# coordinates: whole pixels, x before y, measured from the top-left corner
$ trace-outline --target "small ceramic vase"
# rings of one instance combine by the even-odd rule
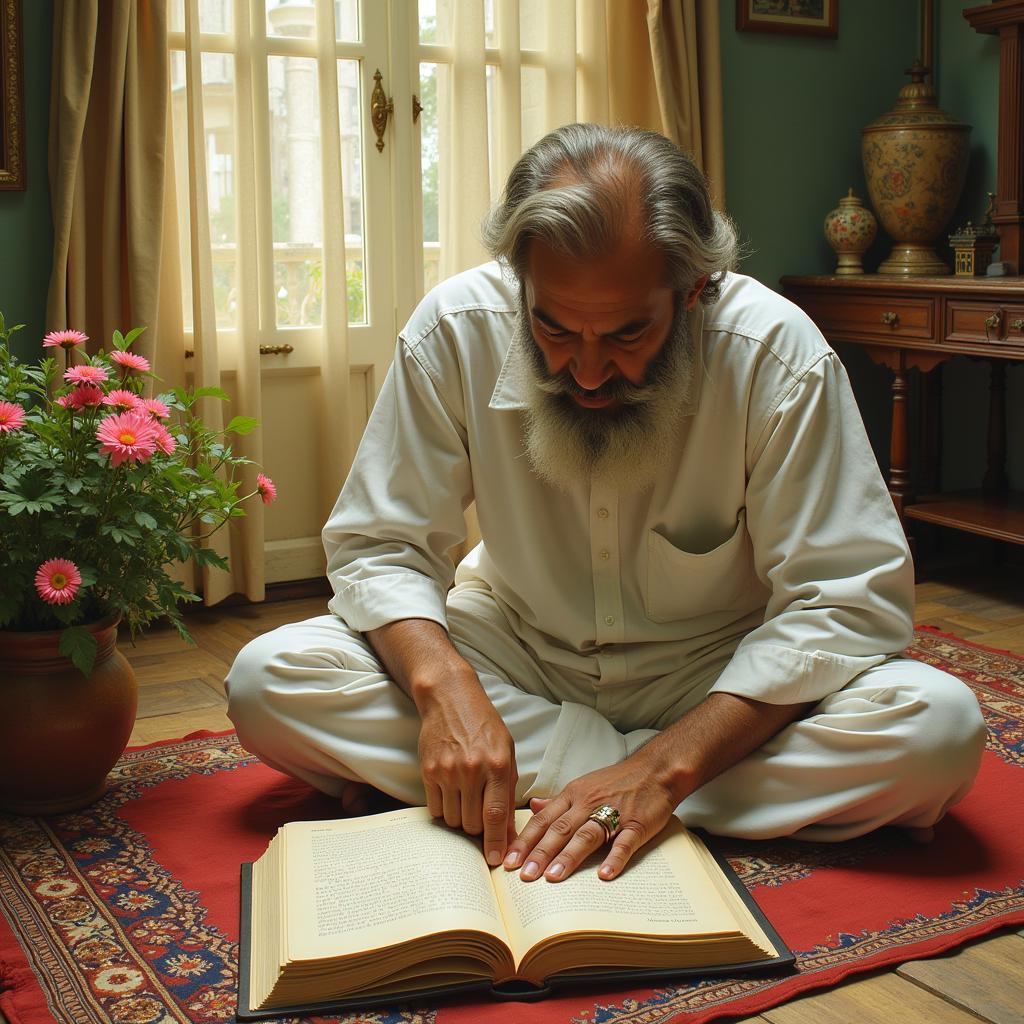
[[[850,187],[847,197],[840,199],[838,206],[827,215],[824,222],[824,232],[827,240],[838,256],[838,263],[834,273],[840,276],[863,274],[862,257],[875,238],[877,230],[876,218]]]

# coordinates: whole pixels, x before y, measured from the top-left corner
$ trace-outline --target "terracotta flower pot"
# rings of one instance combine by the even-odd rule
[[[59,650],[60,631],[18,633],[0,630],[0,810],[27,815],[62,813],[89,805],[106,791],[106,776],[126,746],[134,723],[137,704],[137,686],[133,669],[116,647],[118,619],[111,617],[86,627],[97,637],[97,654],[92,673],[86,678]]]

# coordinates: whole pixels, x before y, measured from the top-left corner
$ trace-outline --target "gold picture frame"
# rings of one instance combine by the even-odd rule
[[[0,0],[0,104],[2,108],[0,119],[0,189],[14,190],[26,188],[23,67],[22,58],[21,0]]]
[[[738,31],[748,31],[828,37],[836,37],[838,33],[838,0],[736,0],[736,26]]]

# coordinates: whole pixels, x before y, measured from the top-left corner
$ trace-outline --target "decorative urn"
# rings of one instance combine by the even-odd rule
[[[827,240],[838,256],[838,263],[834,273],[839,276],[863,274],[862,258],[877,234],[877,223],[875,217],[850,187],[846,197],[840,199],[838,206],[827,215],[824,222],[824,232]]]
[[[906,275],[949,275],[950,268],[936,253],[934,245],[949,222],[963,189],[968,164],[970,126],[937,108],[934,88],[924,80],[930,71],[917,60],[908,72],[912,81],[901,88],[895,107],[862,130],[862,156],[871,204],[894,243],[891,255],[879,266],[879,274]]]

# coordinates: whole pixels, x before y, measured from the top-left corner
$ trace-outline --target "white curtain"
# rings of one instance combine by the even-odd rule
[[[187,365],[195,387],[224,387],[223,371],[229,363],[234,368],[231,414],[262,418],[259,341],[272,336],[277,315],[274,300],[273,203],[269,166],[270,145],[267,106],[268,30],[262,11],[255,18],[250,0],[230,0],[234,47],[232,58],[235,215],[235,319],[232,332],[219,331],[215,306],[215,281],[210,229],[208,141],[204,112],[199,0],[184,0],[184,54],[185,88],[184,128],[172,142],[173,160],[167,160],[171,192],[187,197],[180,238],[183,259],[170,261],[186,267],[185,291],[191,295],[193,357],[186,361],[182,350],[167,373],[181,378]],[[321,425],[314,498],[325,518],[339,491],[348,466],[338,454],[352,451],[348,410],[338,396],[349,394],[345,251],[341,143],[338,131],[322,130],[318,138],[323,221],[321,322],[319,328],[318,420]],[[254,601],[264,597],[264,537],[262,504],[251,500],[246,517],[233,521],[230,530],[215,536],[217,550],[229,557],[230,571],[204,569],[200,584],[207,604],[238,591]],[[339,125],[335,11],[333,0],[316,0],[311,39],[315,46],[320,125]],[[257,464],[245,468],[242,492],[255,490],[257,467],[262,460],[262,431],[233,439],[234,448]],[[223,424],[223,402],[205,398],[201,412],[208,425]],[[167,205],[172,222],[176,219],[172,203]]]
[[[708,175],[719,202],[724,194],[718,0],[493,0],[492,90],[487,89],[487,30],[484,0],[449,0],[438,7],[442,39],[450,42],[449,65],[439,87],[440,151],[440,239],[442,279],[485,260],[479,237],[480,220],[521,153],[547,131],[573,121],[634,125],[663,132],[691,154]]]

